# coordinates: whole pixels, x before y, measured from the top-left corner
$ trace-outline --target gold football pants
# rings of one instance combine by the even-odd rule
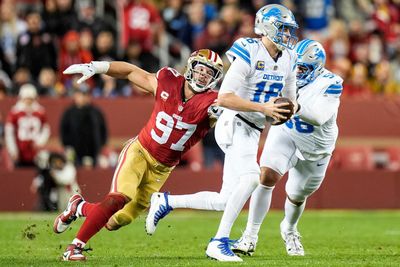
[[[131,200],[124,207],[111,217],[118,226],[123,226],[128,224],[137,217],[145,210],[149,207],[151,195],[155,192],[158,192],[169,176],[174,167],[170,167],[162,164],[152,157],[148,151],[142,146],[137,138],[128,141],[121,152],[119,158],[118,164],[113,177],[110,193],[121,193],[130,198]]]

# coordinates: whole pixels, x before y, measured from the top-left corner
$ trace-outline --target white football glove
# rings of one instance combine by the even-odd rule
[[[209,106],[208,110],[208,114],[210,118],[214,119],[218,119],[222,113],[224,109],[223,108],[223,107],[218,106],[214,105],[210,105],[212,106]]]
[[[82,77],[76,83],[80,84],[96,74],[106,73],[109,69],[110,63],[105,61],[92,61],[92,62],[85,64],[74,64],[70,66],[65,70],[64,69],[63,74],[82,74]]]

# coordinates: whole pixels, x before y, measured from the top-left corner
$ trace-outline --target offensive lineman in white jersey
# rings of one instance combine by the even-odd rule
[[[297,39],[294,31],[298,26],[291,11],[280,5],[266,5],[257,12],[255,23],[255,32],[262,36],[261,39],[251,38],[241,38],[237,40],[226,54],[231,62],[230,67],[219,91],[218,104],[225,108],[217,123],[215,135],[218,144],[225,153],[225,161],[223,173],[223,183],[220,193],[212,192],[201,192],[191,195],[176,196],[160,193],[153,194],[149,214],[146,220],[146,230],[150,235],[154,232],[158,221],[166,215],[174,208],[189,208],[213,210],[225,210],[219,229],[215,237],[211,239],[206,252],[208,257],[221,261],[243,261],[231,251],[229,236],[231,228],[246,201],[259,183],[260,169],[257,160],[258,145],[261,132],[266,122],[266,115],[277,121],[283,118],[282,113],[286,110],[279,107],[285,106],[272,103],[279,94],[292,100],[295,104],[296,92],[295,53],[291,51],[295,46]]]
[[[300,111],[290,120],[283,125],[271,127],[260,159],[261,173],[261,183],[253,193],[250,202],[250,207],[246,229],[241,238],[233,245],[232,250],[238,253],[251,255],[255,250],[258,234],[261,224],[269,209],[273,190],[276,184],[286,172],[289,172],[286,188],[285,216],[280,225],[281,235],[284,241],[288,255],[295,256],[304,256],[304,250],[300,240],[300,235],[297,229],[297,224],[304,210],[307,198],[319,188],[324,178],[338,135],[338,129],[336,121],[342,90],[343,79],[324,68],[326,56],[324,49],[321,44],[315,41],[306,39],[298,43],[296,47],[298,72],[297,70],[298,102],[301,107]]]

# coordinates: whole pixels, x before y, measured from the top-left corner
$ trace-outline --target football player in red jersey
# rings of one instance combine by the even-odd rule
[[[59,233],[64,232],[77,217],[87,217],[72,244],[68,246],[63,256],[63,260],[86,260],[82,252],[86,242],[104,226],[110,230],[114,230],[129,223],[148,207],[151,194],[159,190],[166,180],[173,169],[179,162],[183,154],[201,139],[215,122],[215,117],[210,108],[217,97],[217,93],[208,89],[213,89],[223,76],[223,62],[217,53],[207,49],[203,49],[195,52],[190,56],[184,76],[174,69],[166,67],[161,69],[155,74],[147,72],[133,65],[123,62],[92,62],[88,64],[80,64],[72,65],[63,72],[67,74],[80,74],[84,75],[78,80],[79,84],[95,74],[105,73],[110,76],[128,79],[144,90],[154,95],[155,99],[154,109],[149,120],[138,136],[128,141],[121,152],[118,165],[115,171],[109,194],[100,203],[91,203],[84,201],[80,195],[74,195],[69,201],[67,209],[57,217],[54,223],[54,232]]]
[[[45,110],[37,101],[37,92],[35,87],[30,84],[23,84],[19,91],[19,100],[12,108],[7,116],[5,128],[5,138],[7,150],[11,158],[16,166],[34,166],[34,160],[39,148],[45,145],[50,135],[50,128],[47,121]]]
[[[80,195],[73,195],[69,201],[67,209],[56,218],[53,229],[57,233],[64,232],[77,217],[86,217],[76,237],[63,254],[63,259],[67,261],[77,261],[87,259],[82,253],[86,242],[104,226],[109,230],[115,230],[122,226],[127,225],[143,211],[148,208],[151,195],[159,190],[166,180],[173,169],[179,162],[183,154],[205,136],[210,127],[214,124],[216,119],[214,105],[218,92],[211,91],[221,79],[223,75],[223,62],[217,53],[207,49],[202,49],[195,52],[189,57],[184,76],[174,69],[167,67],[161,69],[155,74],[149,73],[132,64],[121,62],[92,62],[88,64],[75,64],[65,70],[64,74],[82,74],[78,84],[96,74],[104,73],[110,76],[127,79],[144,90],[154,95],[155,99],[154,109],[149,120],[138,136],[128,141],[121,152],[118,165],[115,171],[110,191],[102,201],[97,203],[91,203],[84,201]],[[279,108],[275,105],[266,105],[265,112],[270,115]]]

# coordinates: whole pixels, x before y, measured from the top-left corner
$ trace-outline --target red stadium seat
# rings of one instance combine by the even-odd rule
[[[335,150],[333,157],[336,167],[341,169],[352,170],[370,170],[374,168],[373,152],[371,147],[358,146],[356,147],[340,147]]]

